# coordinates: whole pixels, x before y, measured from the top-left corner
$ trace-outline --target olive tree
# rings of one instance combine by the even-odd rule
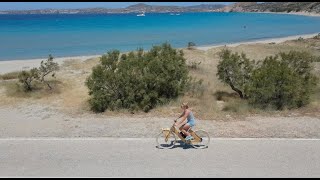
[[[238,53],[233,53],[229,50],[227,49],[223,49],[219,54],[220,59],[219,63],[217,67],[218,71],[217,72],[218,79],[220,80],[231,87],[231,89],[238,93],[240,97],[244,99],[247,98],[247,94],[249,83],[253,68],[254,68],[254,61],[250,61],[243,52],[240,56]]]

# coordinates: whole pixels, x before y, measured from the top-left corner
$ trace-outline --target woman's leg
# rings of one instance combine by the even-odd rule
[[[188,131],[190,127],[189,123],[187,123],[182,127],[181,131],[187,136],[190,136],[190,134],[191,133],[187,132]]]
[[[180,131],[183,131],[183,126],[186,124],[181,124],[180,127],[178,127]]]

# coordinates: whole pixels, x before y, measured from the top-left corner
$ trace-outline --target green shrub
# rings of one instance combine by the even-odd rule
[[[89,89],[89,94],[91,97],[89,101],[92,110],[96,112],[102,112],[107,109],[112,110],[120,109],[141,110],[147,112],[159,104],[163,104],[185,92],[187,86],[189,81],[187,64],[182,51],[174,50],[169,44],[165,43],[160,46],[155,46],[148,52],[144,52],[141,48],[136,52],[131,52],[120,57],[120,53],[118,50],[110,51],[105,55],[102,56],[99,64],[93,68],[92,74],[86,79],[86,84]]]
[[[195,49],[193,48],[197,45],[193,42],[188,42],[187,48],[190,50]]]
[[[44,83],[45,84],[49,87],[50,90],[52,90],[52,86],[50,85],[49,81],[46,80],[45,77],[50,74],[53,76],[51,77],[55,77],[55,71],[59,70],[59,68],[58,63],[53,62],[53,58],[52,55],[49,55],[49,58],[45,61],[41,61],[41,62],[40,66],[38,70],[39,74],[39,78],[40,82]]]
[[[320,39],[320,33],[317,34],[319,35],[314,36],[313,39]]]
[[[53,73],[59,69],[58,63],[53,62],[53,58],[50,54],[49,57],[45,62],[43,61],[42,60],[39,68],[33,68],[29,71],[23,71],[18,74],[19,83],[21,83],[25,92],[34,90],[33,85],[36,80],[48,86],[51,91],[52,87],[49,80],[48,82],[45,78],[47,75],[52,74],[52,77],[55,77],[55,73]]]
[[[254,62],[250,61],[243,52],[240,56],[238,53],[231,53],[231,51],[227,49],[223,49],[219,54],[221,60],[220,61],[217,67],[218,69],[217,75],[219,80],[228,85],[236,92],[238,93],[241,98],[247,98],[247,95],[248,85],[251,75],[254,65],[253,67]]]
[[[223,50],[220,54],[221,60],[218,65],[218,70],[217,74],[219,79],[230,86],[233,90],[239,94],[242,99],[249,99],[249,103],[260,108],[275,108],[279,110],[286,108],[295,108],[304,106],[310,102],[310,97],[317,86],[318,81],[316,76],[312,74],[313,68],[312,63],[317,61],[318,57],[314,57],[310,53],[304,52],[291,51],[288,53],[280,53],[274,56],[267,57],[262,61],[255,64],[253,62],[246,58],[245,54],[239,55],[228,50]],[[222,99],[222,95],[217,94],[219,99]]]
[[[34,90],[33,89],[33,85],[34,81],[38,79],[39,78],[38,69],[36,68],[34,68],[29,71],[23,71],[18,75],[19,81],[22,85],[25,92],[30,91]]]
[[[300,42],[304,40],[304,38],[300,37],[295,41],[300,41]]]
[[[267,57],[253,72],[250,83],[250,87],[248,93],[250,103],[262,108],[266,108],[269,106],[274,107],[279,110],[286,108],[294,108],[301,107],[309,103],[311,94],[316,86],[317,81],[315,76],[311,74],[312,68],[312,56],[307,53],[292,51],[288,53],[280,53],[275,56]]]

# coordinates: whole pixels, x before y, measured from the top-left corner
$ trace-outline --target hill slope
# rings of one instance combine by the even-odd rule
[[[264,3],[250,2],[241,2],[239,3],[235,3],[216,10],[218,12],[301,12],[316,13],[320,13],[320,2],[268,2]]]

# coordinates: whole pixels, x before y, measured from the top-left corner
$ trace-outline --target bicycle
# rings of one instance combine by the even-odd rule
[[[162,128],[161,131],[156,138],[156,141],[159,148],[165,148],[170,149],[168,148],[173,148],[176,143],[178,137],[186,144],[188,144],[192,146],[197,149],[202,149],[208,147],[210,141],[210,137],[208,133],[205,130],[201,129],[193,131],[191,127],[187,130],[193,138],[192,140],[185,140],[185,135],[178,129],[173,124],[171,128]],[[164,142],[161,141],[164,140]]]

